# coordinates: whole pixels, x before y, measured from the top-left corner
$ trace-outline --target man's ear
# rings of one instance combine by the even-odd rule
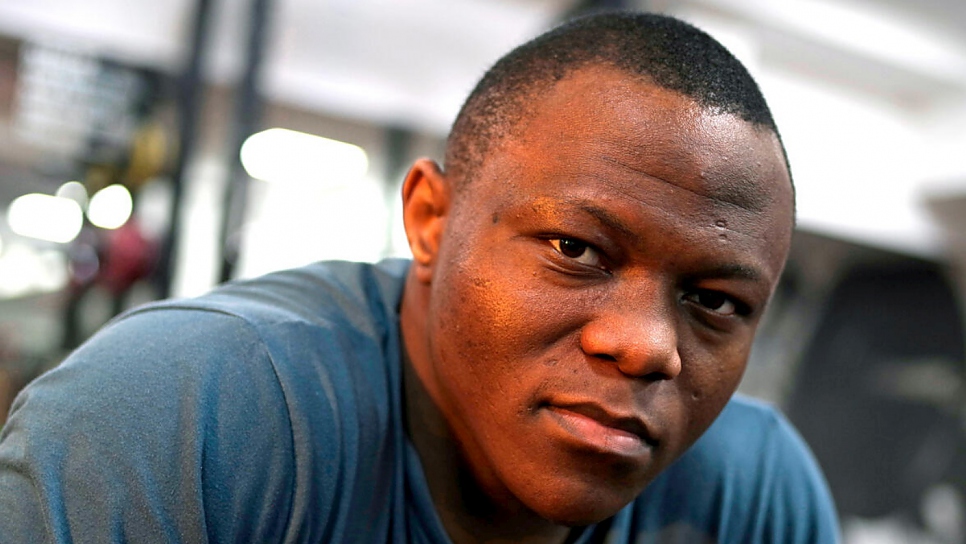
[[[430,282],[450,206],[451,189],[447,180],[437,164],[432,160],[423,158],[416,161],[406,176],[402,190],[404,224],[410,248],[413,255],[413,269],[418,280],[424,283]]]

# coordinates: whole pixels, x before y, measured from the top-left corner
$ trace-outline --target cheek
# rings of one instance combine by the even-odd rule
[[[454,402],[480,404],[517,412],[524,410],[531,397],[560,371],[554,368],[555,362],[568,358],[568,346],[576,346],[576,332],[579,328],[579,302],[549,292],[539,276],[541,272],[520,256],[494,251],[495,257],[478,250],[472,255],[488,257],[467,260],[448,268],[445,275],[440,277],[438,292],[434,293],[436,332],[433,336],[440,373],[451,390]]]
[[[741,380],[749,353],[748,342],[733,342],[729,348],[714,350],[698,349],[683,353],[684,365],[679,381],[682,393],[679,399],[686,405],[684,413],[688,414],[688,439],[693,441],[709,427],[736,390]]]
[[[530,255],[520,254],[520,248],[504,246],[490,251],[479,248],[467,253],[472,257],[454,263],[433,287],[440,287],[433,295],[439,309],[440,338],[448,338],[456,349],[464,353],[483,351],[490,354],[510,353],[515,358],[525,357],[541,351],[574,328],[569,322],[575,321],[580,304],[550,290],[540,276],[541,271]]]
[[[445,275],[436,278],[433,295],[435,330],[433,337],[440,372],[446,375],[446,381],[462,390],[473,389],[475,397],[499,385],[491,383],[503,374],[514,350],[512,331],[520,332],[519,304],[513,291],[509,291],[497,281],[482,273],[484,267],[475,261],[449,267]]]

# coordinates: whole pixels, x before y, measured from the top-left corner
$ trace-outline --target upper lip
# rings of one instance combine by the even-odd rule
[[[593,402],[569,402],[565,403],[553,403],[548,407],[566,410],[590,418],[605,426],[617,429],[637,436],[646,443],[652,446],[657,445],[657,440],[652,434],[644,420],[639,417],[616,410],[607,409]]]

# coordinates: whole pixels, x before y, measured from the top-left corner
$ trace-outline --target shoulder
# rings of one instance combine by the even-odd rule
[[[228,540],[256,540],[289,528],[317,524],[307,511],[338,507],[338,479],[344,479],[345,457],[375,457],[366,444],[382,445],[389,409],[388,347],[396,333],[393,322],[406,262],[391,262],[376,266],[348,263],[320,264],[228,285],[196,299],[168,301],[141,307],[113,321],[54,370],[37,380],[18,397],[0,443],[0,513],[29,508],[35,516],[47,511],[49,526],[68,518],[96,520],[113,516],[134,521],[157,517],[185,535],[222,527]],[[35,475],[17,481],[16,487],[40,501],[7,503],[3,482],[17,474]],[[239,519],[238,507],[268,514],[250,520],[259,526],[233,527],[228,522]],[[97,495],[110,499],[100,510],[83,508],[85,498]],[[144,531],[161,529],[156,525],[137,523]]]
[[[200,297],[154,303],[134,309],[113,320],[28,391],[35,393],[65,381],[74,390],[88,386],[113,397],[133,394],[167,396],[175,390],[198,399],[216,398],[222,403],[259,393],[257,389],[275,390],[285,402],[291,400],[288,382],[297,383],[299,379],[338,365],[334,362],[364,350],[389,328],[386,308],[386,299],[376,293],[383,287],[376,277],[387,273],[375,266],[356,263],[319,263],[307,267],[276,273],[250,280],[230,283]],[[392,281],[384,280],[385,288],[391,289]],[[351,344],[356,351],[341,348]],[[87,401],[97,397],[82,396]]]
[[[252,279],[236,281],[226,284],[203,296],[193,299],[168,301],[146,307],[152,309],[172,307],[208,310],[237,316],[257,327],[266,324],[289,322],[302,322],[319,326],[330,326],[343,323],[369,332],[378,326],[379,318],[393,313],[401,298],[403,281],[408,267],[408,261],[393,259],[376,264],[335,261],[315,263],[304,267],[276,272]]]
[[[742,456],[730,456],[721,459],[730,463],[747,463],[755,459],[762,460],[756,455],[750,457],[747,453],[762,452],[777,447],[787,447],[804,452],[807,448],[797,433],[781,412],[768,403],[737,394],[727,405],[714,423],[695,445],[689,453],[698,456],[704,456],[715,450],[723,452],[744,452]]]
[[[224,285],[199,298],[165,301],[144,306],[126,314],[105,328],[84,350],[101,349],[107,359],[110,351],[129,355],[132,350],[142,351],[158,343],[166,350],[173,348],[183,351],[195,361],[194,369],[208,372],[235,369],[254,364],[270,370],[290,409],[303,412],[324,413],[336,401],[355,389],[365,389],[358,382],[364,382],[384,391],[388,384],[375,385],[372,381],[385,382],[388,351],[395,349],[396,311],[408,262],[392,259],[376,265],[345,262],[323,262]],[[236,385],[240,391],[249,388],[249,381],[241,381]],[[174,364],[170,354],[165,353],[163,364]],[[263,355],[255,361],[254,353]],[[320,389],[328,395],[318,395]]]
[[[320,263],[228,284],[196,299],[167,301],[142,307],[116,321],[70,358],[78,364],[100,367],[115,365],[139,374],[125,379],[114,370],[102,378],[136,387],[162,379],[188,391],[182,396],[204,399],[209,413],[225,405],[238,411],[217,420],[217,428],[242,417],[249,429],[236,429],[242,437],[267,419],[282,419],[286,428],[268,435],[267,442],[284,436],[294,450],[299,480],[312,488],[325,479],[320,474],[338,474],[339,455],[369,454],[368,443],[379,443],[386,431],[395,388],[393,361],[398,358],[396,311],[407,262],[389,261],[377,265],[343,262]],[[256,400],[270,395],[276,405],[256,410]],[[150,378],[161,372],[165,378]]]
[[[262,505],[262,490],[271,494],[283,519],[290,506],[294,458],[286,403],[263,344],[242,319],[214,312],[174,309],[164,312],[140,312],[109,325],[59,366],[33,382],[18,396],[0,440],[0,525],[0,533],[31,535],[30,531],[48,530],[53,541],[70,541],[77,527],[83,527],[85,540],[111,542],[121,533],[129,540],[149,540],[159,534],[181,534],[190,540],[202,539],[208,530],[221,527],[219,519],[231,519],[238,504]],[[248,526],[239,535],[266,537],[278,534],[280,526]],[[4,518],[17,526],[4,527]]]
[[[683,456],[652,483],[641,497],[637,510],[657,508],[662,513],[658,517],[649,512],[651,529],[673,527],[714,537],[715,542],[765,542],[814,543],[837,542],[837,524],[834,507],[824,478],[808,447],[794,428],[778,410],[766,403],[736,395],[709,429]]]

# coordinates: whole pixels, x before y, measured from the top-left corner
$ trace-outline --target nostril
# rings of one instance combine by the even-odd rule
[[[654,382],[669,380],[674,377],[666,372],[656,371],[647,374],[643,376],[643,380]]]
[[[601,354],[596,354],[597,357],[605,361],[610,362],[617,362],[617,358],[615,356],[608,354],[603,353]]]

